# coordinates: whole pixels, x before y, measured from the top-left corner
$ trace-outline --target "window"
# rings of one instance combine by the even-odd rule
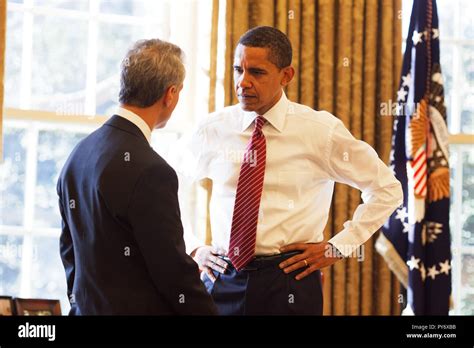
[[[7,4],[7,36],[5,78],[4,160],[0,167],[0,294],[25,297],[60,298],[63,314],[69,311],[64,270],[59,255],[60,216],[57,205],[56,182],[63,164],[77,142],[103,123],[114,112],[119,88],[119,65],[128,48],[138,39],[157,37],[178,44],[186,53],[187,76],[178,106],[166,129],[153,132],[152,143],[156,151],[166,158],[171,155],[170,148],[183,132],[189,130],[200,116],[207,114],[210,25],[213,1],[207,0],[10,0]],[[181,211],[190,217],[193,225],[203,226],[205,204],[198,204],[204,195],[196,185],[180,192]]]
[[[448,127],[450,134],[451,197],[450,221],[452,244],[452,278],[454,307],[451,314],[459,314],[474,315],[474,154],[473,150],[474,138],[474,18],[465,14],[474,12],[474,2],[467,0],[450,1],[446,0],[438,0],[437,4],[439,20],[441,66],[445,90],[445,97],[447,105]],[[403,0],[403,35],[407,35],[413,0]]]

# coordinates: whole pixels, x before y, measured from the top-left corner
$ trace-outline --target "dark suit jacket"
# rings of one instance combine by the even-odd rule
[[[149,145],[144,135],[134,124],[116,114],[101,127],[81,141],[75,148],[68,159],[59,177],[57,188],[62,219],[62,233],[60,239],[60,253],[66,273],[68,292],[72,305],[70,315],[130,315],[189,314],[200,315],[217,314],[216,310],[199,277],[197,264],[185,252],[177,193],[178,183],[176,173]]]

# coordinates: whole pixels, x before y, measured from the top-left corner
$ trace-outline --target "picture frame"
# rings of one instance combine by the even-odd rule
[[[11,316],[15,314],[15,310],[13,300],[13,298],[9,296],[0,296],[0,316]]]
[[[14,306],[16,311],[16,315],[21,316],[60,316],[61,312],[60,301],[56,299],[34,299],[14,298]]]

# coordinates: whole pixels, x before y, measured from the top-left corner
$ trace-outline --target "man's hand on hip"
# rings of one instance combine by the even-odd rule
[[[303,267],[304,271],[298,274],[295,279],[300,280],[317,270],[331,265],[343,258],[334,246],[327,242],[323,242],[321,243],[298,243],[290,244],[280,248],[280,252],[302,251],[302,253],[291,257],[279,264],[280,268],[287,274]]]
[[[195,261],[198,265],[201,271],[205,271],[213,283],[217,279],[212,271],[212,270],[216,271],[220,273],[224,274],[229,264],[217,256],[226,256],[225,251],[211,246],[203,246],[196,249],[193,257]]]

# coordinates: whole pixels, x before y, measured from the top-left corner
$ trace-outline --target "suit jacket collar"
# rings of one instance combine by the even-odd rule
[[[141,130],[133,123],[126,119],[118,115],[114,115],[108,119],[104,124],[104,125],[114,127],[134,135],[142,139],[149,145],[149,144],[145,136]]]

